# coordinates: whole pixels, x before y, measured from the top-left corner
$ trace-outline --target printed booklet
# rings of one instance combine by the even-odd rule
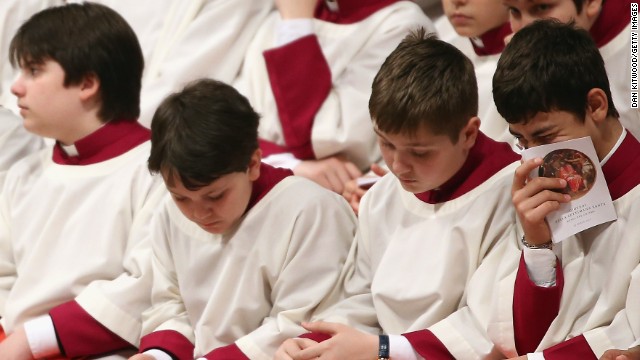
[[[579,232],[597,225],[617,219],[615,211],[597,155],[590,137],[585,137],[577,139],[535,147],[522,151],[523,160],[539,157],[543,159],[543,163],[530,174],[531,178],[539,176],[561,178],[567,181],[567,186],[561,191],[571,196],[571,202],[562,204],[558,210],[547,215],[546,219],[551,231],[553,243],[557,243]]]

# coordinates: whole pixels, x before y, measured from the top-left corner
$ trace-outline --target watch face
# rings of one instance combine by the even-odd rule
[[[578,199],[590,191],[596,180],[596,170],[593,161],[583,153],[574,149],[558,149],[549,153],[544,157],[543,162],[538,171],[539,176],[560,178],[566,180],[567,184],[564,189],[558,191],[570,195],[572,200]]]

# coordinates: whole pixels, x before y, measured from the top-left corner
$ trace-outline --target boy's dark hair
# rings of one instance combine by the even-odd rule
[[[411,32],[386,59],[373,81],[371,97],[369,103],[370,114],[376,127],[386,133],[412,135],[420,128],[425,128],[437,135],[447,135],[453,143],[457,142],[459,134],[470,118],[477,115],[478,109],[477,84],[473,64],[465,55],[453,46],[436,38],[434,34],[426,34],[424,27]]]
[[[516,33],[501,55],[493,79],[493,98],[499,112],[509,123],[525,123],[539,112],[564,111],[574,114],[579,120],[584,121],[588,105],[587,94],[591,89],[598,88],[605,92],[609,105],[607,116],[619,117],[618,113],[614,106],[604,62],[596,45],[586,30],[577,28],[572,24],[565,24],[553,19],[537,21],[525,27]]]
[[[153,117],[151,125],[151,151],[148,163],[149,170],[154,173],[162,172],[166,181],[171,181],[177,175],[184,186],[190,190],[196,190],[211,183],[220,177],[235,172],[243,172],[247,170],[252,156],[258,147],[258,130],[259,116],[253,109],[247,99],[230,86],[221,82],[209,79],[200,79],[189,84],[181,91],[170,95],[160,104]]]
[[[64,86],[78,85],[86,75],[93,74],[99,79],[101,108],[98,115],[103,122],[116,119],[129,120],[136,120],[140,111],[140,96],[141,80],[144,64],[142,51],[135,33],[125,20],[115,11],[105,6],[93,3],[81,3],[48,8],[34,15],[20,27],[10,43],[9,60],[14,67],[35,64],[41,64],[47,60],[53,60],[60,64],[65,73]]]

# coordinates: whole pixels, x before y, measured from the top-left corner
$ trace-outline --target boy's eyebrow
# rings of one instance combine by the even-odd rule
[[[433,147],[433,145],[425,144],[415,142],[413,143],[409,143],[404,146],[409,147],[415,147],[428,148]],[[389,141],[378,129],[374,127],[374,129],[373,129],[376,134],[384,139],[384,140]]]

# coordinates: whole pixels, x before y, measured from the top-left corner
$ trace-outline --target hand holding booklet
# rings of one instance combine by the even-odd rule
[[[530,174],[531,178],[539,176],[562,178],[568,183],[562,192],[571,195],[571,201],[560,205],[559,209],[547,215],[546,220],[550,228],[553,242],[557,243],[579,232],[597,225],[617,219],[615,209],[594,147],[590,137],[582,138],[530,148],[522,151],[522,159],[526,160],[539,157],[543,159],[543,163]]]

